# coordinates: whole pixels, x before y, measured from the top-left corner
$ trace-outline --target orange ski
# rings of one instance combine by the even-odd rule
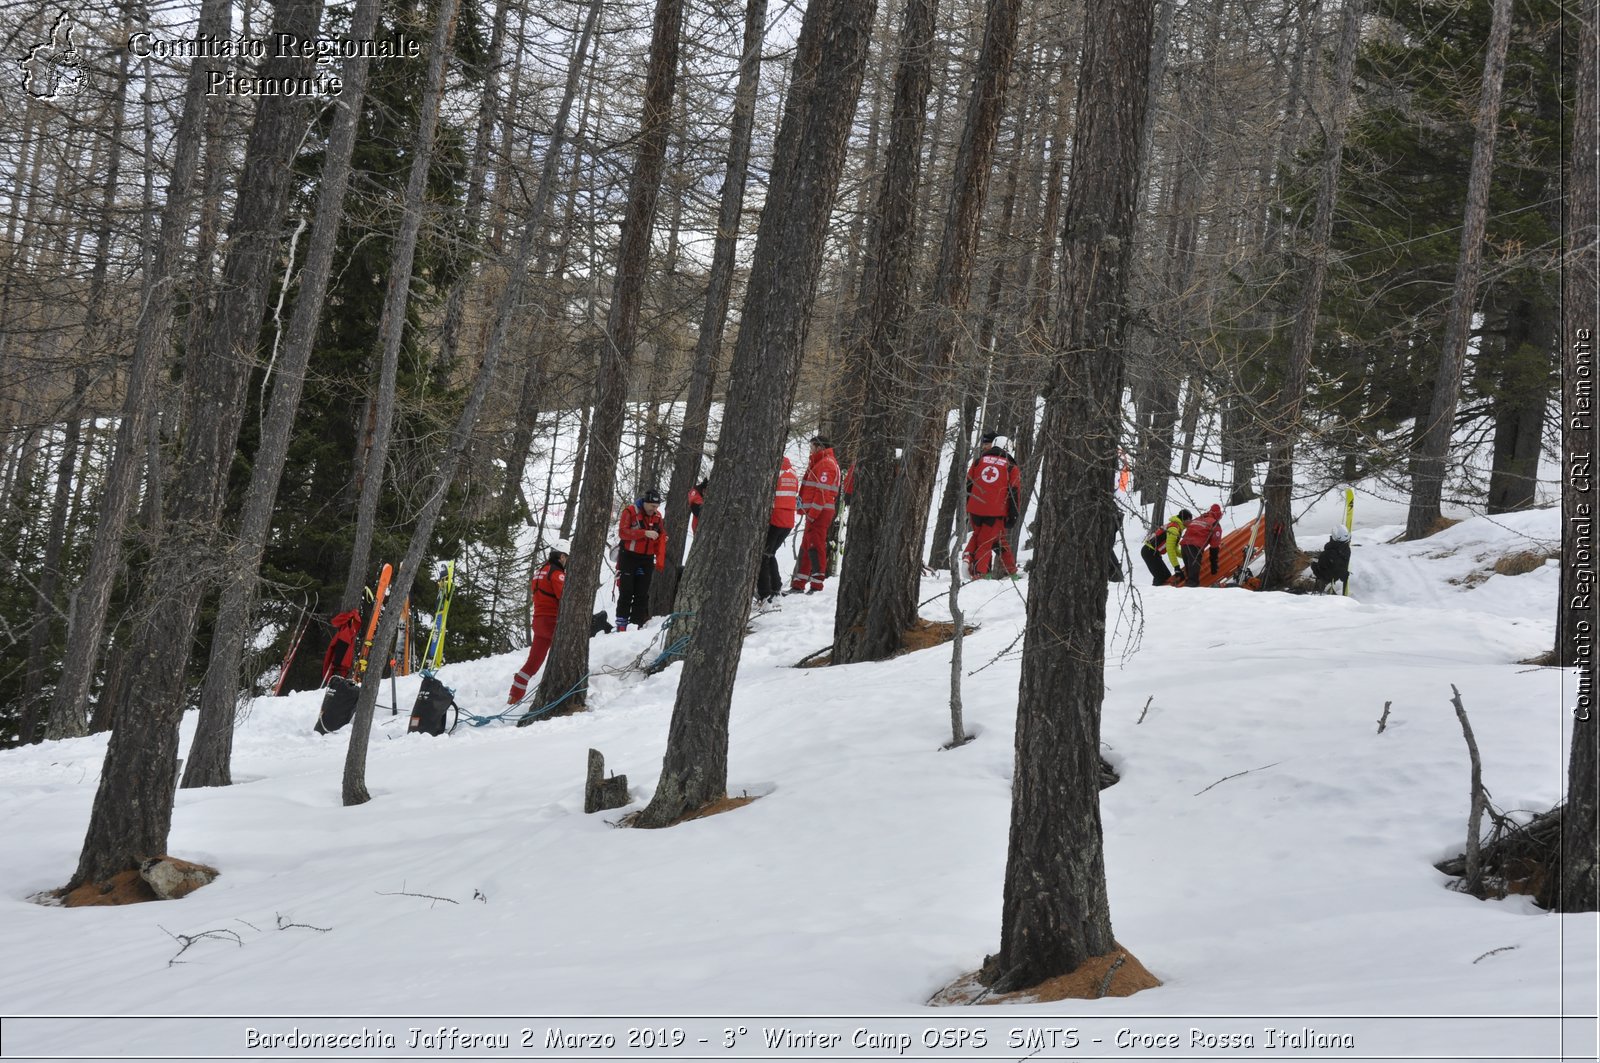
[[[363,642],[356,669],[355,679],[358,683],[364,676],[379,620],[392,576],[392,566],[386,563],[381,569],[375,594],[373,612]]]

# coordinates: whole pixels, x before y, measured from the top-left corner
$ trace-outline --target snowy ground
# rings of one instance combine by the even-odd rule
[[[1466,522],[1421,544],[1387,545],[1402,517],[1359,502],[1352,598],[1114,586],[1103,749],[1123,778],[1102,797],[1111,911],[1118,939],[1165,983],[1126,999],[956,1010],[925,1008],[927,997],[997,948],[1010,796],[1019,633],[1028,584],[978,583],[967,587],[966,719],[978,740],[948,753],[948,646],[878,664],[799,671],[788,666],[831,641],[833,590],[756,618],[742,658],[732,720],[729,791],[761,799],[725,814],[658,832],[613,829],[618,813],[582,813],[585,751],[598,747],[641,804],[655,785],[680,668],[649,678],[626,669],[655,639],[657,626],[592,642],[592,712],[517,729],[500,722],[438,738],[411,735],[381,707],[368,760],[372,803],[348,810],[338,801],[346,735],[314,736],[317,694],[257,699],[235,738],[235,787],[178,793],[171,851],[221,868],[219,880],[180,902],[71,910],[29,904],[29,895],[63,884],[74,866],[106,742],[103,736],[0,752],[0,1011],[6,1018],[4,1058],[480,1058],[1401,1059],[1595,1058],[1596,917],[1545,915],[1523,897],[1485,903],[1451,891],[1432,863],[1462,848],[1469,769],[1449,686],[1459,686],[1482,751],[1486,784],[1501,809],[1543,810],[1561,797],[1571,676],[1520,664],[1552,643],[1555,564],[1513,577],[1491,573],[1497,557],[1554,547],[1560,523],[1554,510]],[[441,676],[473,712],[497,712],[521,653],[447,665]],[[397,1047],[324,1051],[251,1039],[250,1032],[390,1036]],[[1355,1047],[1269,1047],[1267,1027],[1353,1040]],[[842,1041],[768,1049],[763,1029],[837,1031]],[[553,1029],[615,1034],[615,1050],[552,1047]],[[442,1026],[509,1039],[509,1048],[420,1040]],[[174,937],[224,930],[182,951]],[[418,689],[415,677],[397,684],[403,708]],[[923,615],[945,616],[942,594]]]

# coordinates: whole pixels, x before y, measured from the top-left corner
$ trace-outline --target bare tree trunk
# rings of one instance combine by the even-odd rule
[[[1600,251],[1596,234],[1597,170],[1596,128],[1600,121],[1595,102],[1600,91],[1596,52],[1600,17],[1595,0],[1583,0],[1572,13],[1579,39],[1579,61],[1566,206],[1567,259],[1563,276],[1563,336],[1564,404],[1561,595],[1557,619],[1556,663],[1578,669],[1559,860],[1538,900],[1542,905],[1563,912],[1600,911],[1600,730],[1595,703],[1595,645],[1600,626],[1600,600],[1594,593],[1596,522],[1600,509],[1600,490],[1594,467],[1597,437],[1593,399]]]
[[[351,559],[338,610],[342,611],[359,608],[366,580],[378,506],[382,494],[393,426],[399,356],[404,337],[415,255],[424,215],[429,170],[433,159],[436,128],[458,0],[440,0],[428,53],[430,58],[419,120],[417,140],[413,147],[399,230],[395,239],[379,330],[380,364],[375,386],[371,426],[365,451],[356,525],[351,542]]]
[[[206,329],[206,357],[199,360],[195,379],[185,381],[188,415],[159,543],[149,561],[129,643],[129,669],[121,688],[106,694],[116,700],[115,721],[79,863],[71,884],[103,881],[147,857],[165,853],[176,786],[178,727],[184,707],[184,679],[203,591],[217,576],[216,531],[243,413],[244,392],[255,357],[265,300],[289,192],[292,163],[309,121],[309,102],[303,98],[263,96],[252,129],[229,238],[220,299]],[[321,16],[321,0],[279,0],[271,32],[314,36]],[[263,77],[309,77],[313,60],[270,57],[262,64]]]
[[[1039,536],[1030,588],[1018,712],[1013,802],[999,951],[986,965],[981,977],[997,991],[1021,988],[1069,971],[1114,948],[1106,885],[1098,792],[1100,718],[1104,689],[1106,565],[1118,522],[1114,488],[1124,374],[1122,344],[1139,186],[1139,151],[1150,66],[1153,8],[1146,0],[1097,0],[1088,7],[1074,151],[1062,245],[1061,296],[1055,335],[1056,358],[1040,448],[1050,450],[1039,512]]]
[[[1457,273],[1445,324],[1431,404],[1411,463],[1412,493],[1407,519],[1406,538],[1413,540],[1433,534],[1440,516],[1447,454],[1455,424],[1462,373],[1477,295],[1508,43],[1513,13],[1511,0],[1494,0],[1480,94]]]
[[[980,221],[1016,40],[1020,0],[992,0],[954,172],[927,317],[918,333],[906,400],[909,408],[903,460],[886,491],[888,504],[865,538],[852,529],[852,568],[872,581],[876,588],[862,612],[847,613],[843,587],[835,627],[834,664],[882,659],[900,648],[904,634],[916,620],[924,536],[948,413],[949,377],[962,316],[966,310]],[[865,487],[858,472],[858,497]]]
[[[864,388],[850,399],[854,409],[839,419],[846,429],[845,445],[854,468],[854,491],[850,507],[850,552],[840,574],[834,638],[863,624],[872,594],[872,552],[858,554],[853,544],[875,544],[878,526],[885,518],[894,476],[894,433],[902,376],[899,365],[916,248],[917,210],[928,95],[931,89],[937,0],[906,0],[899,35],[899,48],[885,166],[868,230],[863,285],[850,347],[845,353],[843,376],[847,386]]]
[[[550,704],[567,695],[573,708],[584,703],[588,668],[589,623],[610,525],[627,396],[628,376],[635,352],[639,314],[650,253],[650,241],[672,118],[684,0],[657,0],[639,138],[639,149],[632,176],[605,332],[601,339],[595,408],[583,464],[583,489],[558,622],[537,695],[540,706]]]
[[[1362,0],[1345,0],[1341,35],[1336,56],[1329,116],[1306,272],[1292,334],[1287,366],[1270,431],[1273,440],[1263,492],[1263,512],[1268,535],[1262,585],[1268,589],[1284,586],[1292,577],[1298,552],[1292,514],[1295,440],[1302,430],[1299,420],[1316,340],[1316,327],[1328,264],[1334,212],[1336,208],[1349,101],[1362,15]]]
[[[592,0],[568,68],[564,92],[542,166],[540,180],[521,230],[505,284],[500,293],[479,371],[433,482],[393,587],[403,596],[413,582],[462,455],[471,441],[477,418],[503,354],[522,295],[529,266],[555,184],[569,120],[600,11],[600,0]],[[367,672],[352,722],[342,783],[342,801],[347,807],[371,800],[365,784],[366,757],[372,714],[382,676],[379,668]],[[373,645],[389,645],[398,627],[398,609],[382,610]]]
[[[705,531],[685,573],[682,608],[690,637],[657,789],[637,821],[641,827],[663,827],[726,793],[729,711],[758,562],[762,528],[768,519],[777,456],[781,453],[820,266],[827,219],[837,192],[851,120],[858,100],[875,8],[875,0],[812,0],[806,9],[793,61],[793,78],[776,146],[772,181],[758,234],[740,332],[730,370],[727,405],[741,414],[724,426],[717,489],[705,502]]]
[[[133,508],[144,464],[147,430],[168,348],[178,262],[191,209],[190,194],[198,151],[208,75],[218,62],[195,60],[187,77],[182,114],[173,136],[171,177],[161,215],[161,230],[150,267],[131,365],[127,372],[125,398],[111,465],[100,501],[94,542],[87,571],[75,593],[61,673],[51,704],[46,736],[52,739],[79,736],[87,732],[89,690],[98,665],[110,597],[122,562],[122,539]],[[203,0],[197,29],[200,37],[223,37],[227,32],[229,5],[223,0]]]
[[[345,60],[342,71],[343,91],[335,100],[336,112],[326,149],[316,214],[297,297],[279,362],[268,370],[276,375],[235,537],[230,544],[196,727],[183,778],[183,787],[231,785],[231,745],[244,648],[250,632],[250,614],[297,411],[331,273],[369,70],[369,59],[359,55]],[[370,38],[376,27],[381,0],[360,0],[353,12],[350,33],[355,40]]]
[[[669,614],[676,594],[689,527],[687,494],[699,477],[714,389],[715,373],[730,304],[736,250],[745,193],[768,0],[747,0],[740,74],[735,93],[727,161],[706,298],[690,372],[684,418],[673,459],[670,484],[665,507],[665,526],[668,539],[666,568],[653,582],[651,609],[654,614]]]
[[[464,321],[467,293],[475,274],[466,264],[471,255],[469,249],[481,236],[486,177],[501,97],[499,84],[505,44],[509,0],[497,0],[485,63],[478,115],[456,257],[461,261],[460,272],[447,297],[438,355],[432,367],[432,374],[437,377],[445,376],[456,357]]]
[[[1542,352],[1555,352],[1560,346],[1558,314],[1527,297],[1516,300],[1508,315],[1502,366],[1489,368],[1493,385],[1492,410],[1494,433],[1486,510],[1490,514],[1509,513],[1535,505],[1539,463],[1543,448],[1543,430],[1553,382]],[[1524,349],[1540,352],[1537,371],[1529,372],[1527,359],[1516,357]]]

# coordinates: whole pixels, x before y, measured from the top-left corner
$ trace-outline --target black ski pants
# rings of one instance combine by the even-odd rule
[[[653,554],[643,554],[622,550],[619,555],[619,569],[620,583],[617,613],[619,620],[625,620],[636,627],[650,619],[649,594],[655,568],[655,558]]]
[[[782,579],[776,553],[792,532],[792,528],[785,528],[769,524],[764,544],[757,583],[757,596],[764,601],[776,596],[782,591]]]
[[[1147,544],[1141,548],[1141,556],[1153,579],[1154,585],[1164,585],[1168,583],[1171,574],[1166,565],[1164,551],[1159,551]]]

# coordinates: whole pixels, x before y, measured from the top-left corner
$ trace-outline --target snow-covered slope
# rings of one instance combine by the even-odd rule
[[[347,810],[338,801],[345,737],[312,735],[317,694],[257,699],[235,738],[235,787],[178,793],[172,853],[219,866],[222,878],[180,902],[71,910],[29,904],[29,895],[64,883],[74,866],[106,739],[71,740],[0,753],[0,1012],[11,1015],[383,1016],[404,1047],[408,1016],[665,1016],[653,1025],[775,1026],[770,1016],[914,1016],[908,1029],[984,1025],[989,1047],[928,1053],[939,1058],[1023,1058],[1006,1031],[1021,1024],[1080,1027],[1087,1048],[1063,1058],[1193,1058],[1203,1050],[1114,1050],[1114,1031],[1251,1030],[1261,1056],[1264,1026],[1350,1033],[1357,1049],[1297,1058],[1553,1058],[1563,1010],[1593,1014],[1596,918],[1547,916],[1522,897],[1485,903],[1451,891],[1431,863],[1460,849],[1465,832],[1468,762],[1449,687],[1459,687],[1483,754],[1485,781],[1499,808],[1541,810],[1560,799],[1565,759],[1563,672],[1519,664],[1551,644],[1555,567],[1455,586],[1499,557],[1553,544],[1560,518],[1550,511],[1466,522],[1419,545],[1386,545],[1381,527],[1358,533],[1352,598],[1114,586],[1103,751],[1123,776],[1102,798],[1111,912],[1118,937],[1165,985],[1125,999],[936,1013],[923,1002],[998,946],[1020,645],[1027,583],[967,586],[966,717],[976,742],[941,752],[948,737],[948,645],[873,665],[797,670],[789,665],[831,642],[833,593],[790,599],[752,622],[733,705],[730,790],[760,799],[725,814],[655,832],[613,829],[618,813],[582,813],[585,751],[598,748],[644,802],[657,778],[680,667],[650,678],[626,667],[648,649],[658,627],[594,640],[591,711],[518,729],[499,722],[437,738],[402,734],[405,720],[381,710],[368,760],[372,803]],[[245,1049],[243,1020],[7,1023],[6,1053],[268,1057]],[[448,665],[441,676],[473,712],[498,712],[520,653]],[[1592,1052],[1592,1022],[1567,1028],[1568,1047]],[[742,1057],[701,1045],[706,1058],[767,1058],[753,1033]],[[397,683],[403,710],[418,689],[415,677]],[[182,953],[174,937],[217,930]]]

